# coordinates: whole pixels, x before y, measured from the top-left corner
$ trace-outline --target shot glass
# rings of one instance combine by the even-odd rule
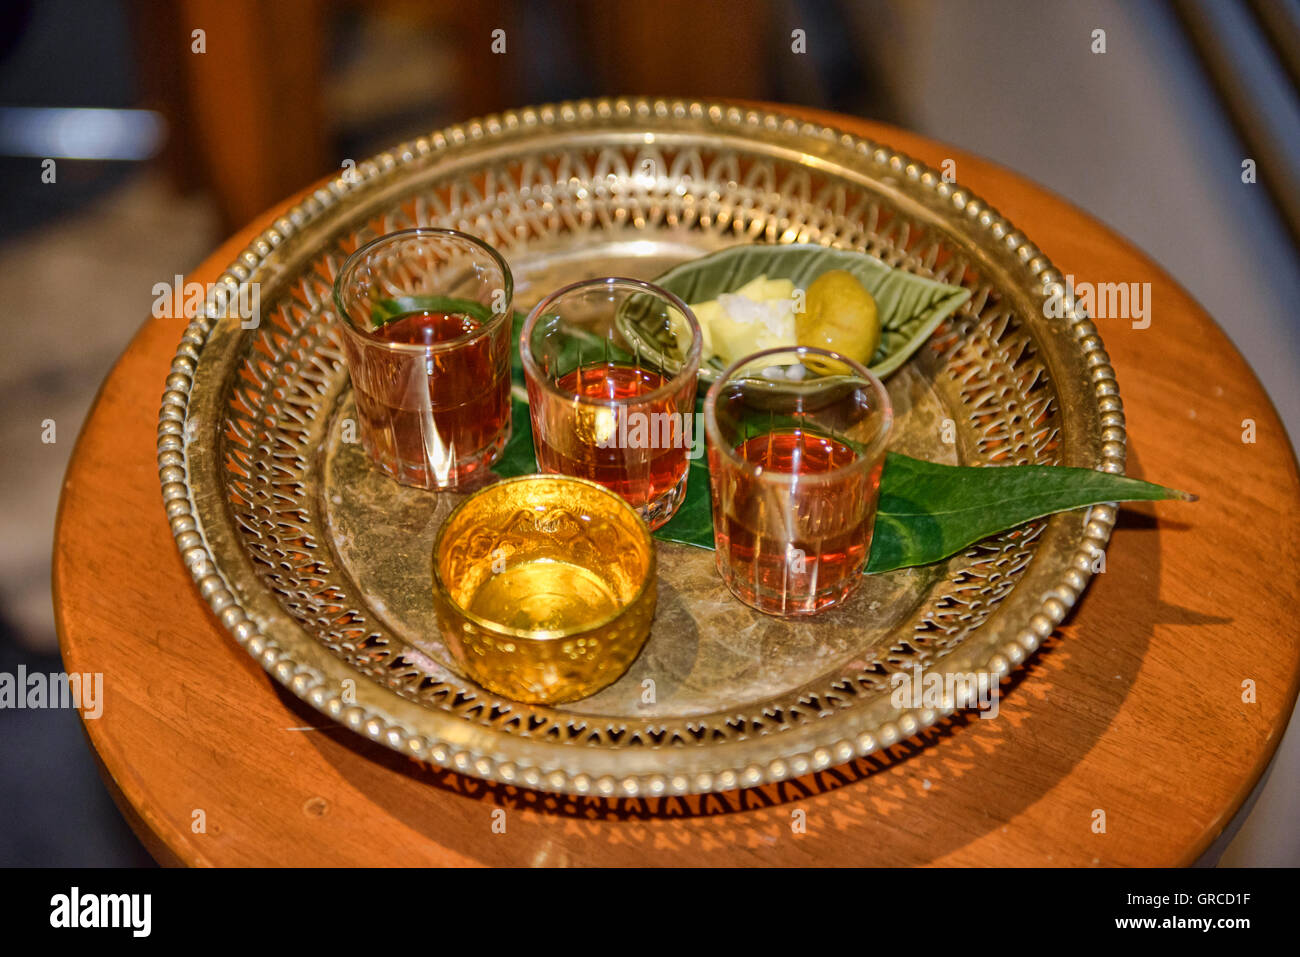
[[[401,483],[428,489],[455,489],[478,479],[500,455],[510,435],[510,370],[512,273],[497,251],[477,238],[451,229],[417,228],[387,234],[358,249],[346,260],[334,284],[334,297],[343,332],[343,345],[356,402],[360,439],[375,465]]]
[[[602,278],[571,284],[539,302],[526,319],[521,335],[520,350],[528,391],[535,450],[540,471],[594,480],[622,496],[655,529],[669,520],[685,495],[690,458],[703,455],[703,427],[695,421],[694,405],[702,339],[696,317],[677,297],[649,283],[627,278]],[[645,354],[654,351],[655,362]]]
[[[710,465],[717,569],[737,599],[763,612],[779,616],[810,616],[846,599],[861,581],[869,553],[885,451],[892,423],[892,406],[883,384],[861,365],[835,353],[808,347],[770,349],[740,359],[717,379],[706,396],[704,413]]]
[[[433,549],[433,599],[444,640],[468,676],[486,688],[513,699],[533,703],[556,703],[584,698],[618,679],[636,658],[648,636],[656,602],[655,553],[648,529],[633,509],[617,495],[595,483],[563,476],[530,475],[496,482],[470,496],[454,510],[439,530]]]

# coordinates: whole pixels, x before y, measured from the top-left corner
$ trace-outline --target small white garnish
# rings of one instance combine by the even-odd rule
[[[795,315],[795,305],[792,298],[767,299],[757,300],[739,293],[721,294],[717,300],[726,318],[735,323],[761,327],[762,332],[780,338],[784,342],[792,341]]]

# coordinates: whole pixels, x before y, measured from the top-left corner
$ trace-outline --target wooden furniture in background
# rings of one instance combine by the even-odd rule
[[[660,0],[654,3],[610,3],[591,0],[558,8],[545,36],[525,17],[524,0],[284,0],[136,0],[131,4],[143,105],[159,110],[168,121],[169,135],[162,160],[180,187],[209,189],[229,230],[233,230],[290,193],[340,167],[344,157],[337,154],[337,114],[327,96],[328,50],[356,39],[338,29],[342,17],[385,17],[398,21],[401,29],[439,37],[449,52],[446,89],[432,85],[406,109],[427,112],[429,128],[449,111],[457,117],[495,112],[515,103],[538,101],[537,91],[529,89],[525,60],[544,64],[547,57],[562,56],[575,62],[553,65],[559,76],[566,69],[582,85],[565,96],[646,92],[756,98],[768,93],[761,51],[769,25],[769,6],[752,0]],[[403,69],[399,54],[379,60],[371,50],[367,76]],[[505,30],[506,55],[492,50],[495,30]],[[195,52],[194,30],[203,30],[204,53]]]
[[[1103,320],[1101,330],[1121,385],[1130,436],[1129,472],[1201,493],[1197,505],[1124,506],[1105,564],[1071,618],[1006,686],[996,720],[960,716],[881,755],[779,785],[699,798],[613,802],[528,792],[422,767],[329,721],[281,690],[214,620],[181,565],[161,506],[154,447],[159,394],[183,327],[179,320],[149,319],[108,379],[81,436],[64,487],[54,559],[57,617],[66,669],[105,673],[104,714],[85,725],[112,792],[140,836],[160,861],[195,865],[690,864],[806,865],[857,864],[1177,865],[1194,862],[1233,818],[1270,760],[1291,715],[1300,678],[1300,636],[1293,624],[1300,593],[1300,478],[1287,436],[1259,382],[1217,326],[1178,285],[1143,254],[1081,211],[997,165],[901,130],[839,116],[798,112],[884,142],[934,165],[955,158],[960,182],[989,200],[1077,281],[1150,281],[1154,311],[1149,329]],[[273,209],[230,240],[188,278],[209,282],[276,213]],[[496,809],[506,809],[506,833],[492,829]],[[1242,440],[1245,419],[1254,421],[1254,442]]]
[[[280,198],[303,187],[336,166],[329,147],[321,93],[327,39],[326,0],[294,0],[288,3],[268,3],[257,0],[139,0],[133,5],[144,103],[160,110],[168,121],[169,142],[163,154],[167,167],[182,186],[209,188],[229,229],[246,222]],[[194,30],[202,30],[203,52],[196,52]]]

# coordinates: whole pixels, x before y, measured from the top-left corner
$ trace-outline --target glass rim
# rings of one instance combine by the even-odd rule
[[[549,294],[536,304],[525,319],[520,335],[519,348],[526,381],[535,380],[551,395],[562,400],[603,407],[616,406],[629,406],[656,401],[672,394],[682,387],[687,379],[698,375],[702,350],[703,336],[693,311],[679,298],[672,293],[650,282],[621,276],[613,276],[581,280],[571,283]],[[641,292],[658,297],[683,314],[693,334],[692,345],[680,369],[665,383],[648,392],[625,398],[602,398],[582,395],[557,388],[537,362],[529,344],[530,334],[546,309],[565,296],[583,289],[611,288],[617,286],[630,286]]]
[[[455,612],[487,631],[500,635],[541,642],[568,638],[606,627],[623,616],[641,600],[654,582],[656,558],[655,547],[649,527],[634,507],[619,495],[600,483],[575,476],[551,473],[531,473],[500,479],[474,491],[454,507],[440,525],[432,547],[433,584],[440,596],[449,603]],[[472,612],[455,598],[441,571],[439,557],[447,531],[458,516],[481,495],[512,483],[538,481],[577,483],[598,490],[606,495],[631,516],[650,557],[650,566],[633,595],[608,616],[593,623],[569,629],[529,629],[513,627]]]
[[[732,466],[761,482],[784,485],[807,484],[820,484],[841,479],[847,475],[869,469],[879,460],[892,431],[893,417],[892,402],[882,381],[863,365],[837,352],[816,347],[795,345],[773,347],[743,356],[721,372],[706,394],[703,412],[707,439]],[[743,459],[729,443],[723,440],[716,416],[716,400],[724,385],[741,369],[765,357],[792,353],[800,356],[809,355],[825,357],[845,364],[853,373],[861,376],[872,389],[881,403],[882,423],[879,434],[868,443],[866,450],[851,463],[824,472],[806,473],[789,473],[766,470]]]
[[[493,332],[503,319],[513,314],[514,280],[509,265],[499,251],[477,236],[451,228],[422,226],[393,231],[377,237],[364,244],[346,258],[333,283],[333,298],[336,311],[345,330],[358,336],[368,345],[400,353],[425,356],[434,353],[451,351],[473,342]],[[403,240],[429,237],[450,238],[476,248],[487,255],[500,269],[507,302],[505,310],[499,314],[492,311],[490,318],[478,328],[453,339],[431,344],[389,342],[357,326],[343,302],[341,291],[345,281],[359,265],[364,255],[385,244]]]

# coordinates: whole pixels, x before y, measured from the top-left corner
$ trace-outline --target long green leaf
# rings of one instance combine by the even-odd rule
[[[867,572],[876,573],[941,561],[975,542],[1052,513],[1107,502],[1174,499],[1194,500],[1195,496],[1136,479],[1087,469],[1033,465],[977,467],[940,465],[888,452],[881,480],[880,496]],[[715,548],[707,457],[691,460],[685,499],[672,519],[654,533],[658,539],[710,549]],[[533,473],[536,469],[527,403],[514,400],[512,438],[494,471],[504,477]]]
[[[867,572],[874,573],[939,561],[982,539],[1052,513],[1107,502],[1179,498],[1192,501],[1193,496],[1144,481],[1089,469],[1033,465],[979,467],[945,466],[889,452],[882,477],[879,503]]]
[[[492,466],[492,471],[501,477],[505,478],[536,473],[538,471],[531,427],[529,404],[512,397],[512,434],[499,460]]]

